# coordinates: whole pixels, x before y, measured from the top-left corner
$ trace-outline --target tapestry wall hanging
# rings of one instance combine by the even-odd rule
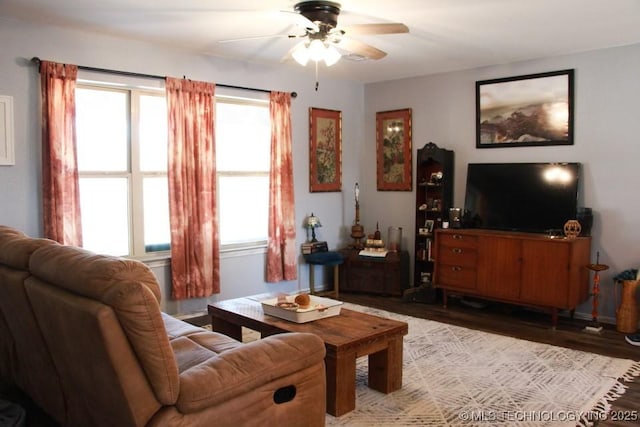
[[[412,191],[412,150],[411,109],[398,110],[381,112],[376,113],[376,135],[377,191]]]
[[[341,135],[342,127],[341,112],[339,111],[315,108],[311,107],[309,113],[310,145],[309,149],[310,163],[309,167],[310,173],[310,192],[341,192],[341,150],[342,140]]]

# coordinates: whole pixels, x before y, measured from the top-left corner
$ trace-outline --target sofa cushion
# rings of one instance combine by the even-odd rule
[[[162,316],[166,332],[170,340],[183,336],[203,331],[203,328],[195,326],[184,321],[178,319],[166,313],[162,313]]]
[[[188,338],[195,343],[216,353],[221,353],[242,346],[242,343],[221,333],[207,331],[203,331],[198,333],[188,335]]]
[[[96,254],[78,247],[68,246],[45,248],[34,253],[30,260],[29,268],[33,274],[48,282],[72,292],[99,300],[117,284],[122,282],[139,284],[148,288],[159,304],[161,300],[161,292],[155,276],[151,270],[144,264],[135,260]]]
[[[240,347],[223,352],[219,356],[210,358],[181,372],[180,376],[181,386],[180,398],[175,404],[181,413],[190,413],[234,399],[247,393],[261,385],[303,370],[315,364],[323,365],[325,350],[323,341],[315,335],[304,333],[283,333],[245,344]]]
[[[15,230],[0,226],[0,311],[6,330],[0,334],[0,361],[3,365],[3,372],[10,382],[15,383],[24,391],[40,406],[47,409],[48,413],[60,423],[66,423],[66,412],[62,390],[61,380],[55,368],[41,331],[34,316],[31,305],[24,288],[24,282],[29,276],[27,268],[31,254],[39,248],[46,246],[59,247],[57,243],[44,239],[32,239]]]
[[[0,265],[22,270],[28,270],[29,260],[32,253],[40,247],[47,245],[58,245],[54,241],[46,239],[32,239],[17,231],[0,226]]]
[[[115,311],[106,304],[53,287],[31,276],[25,283],[25,288],[31,302],[35,316],[43,333],[47,348],[61,377],[69,415],[65,425],[76,426],[123,426],[144,425],[162,405],[157,399],[133,349],[119,324]]]
[[[155,277],[146,265],[137,261],[95,254],[77,247],[61,246],[54,248],[44,247],[35,251],[30,260],[30,270],[35,277],[48,283],[72,293],[98,301],[111,307],[136,354],[159,401],[167,406],[176,402],[179,392],[178,367],[165,330],[159,304],[160,298],[160,289]]]
[[[173,341],[179,338],[186,337],[194,343],[211,351],[217,354],[242,345],[242,343],[223,334],[206,330],[175,318],[165,313],[162,313],[167,333],[175,353],[176,348]],[[180,361],[180,356],[176,353],[176,357],[178,358],[179,370],[182,372]]]

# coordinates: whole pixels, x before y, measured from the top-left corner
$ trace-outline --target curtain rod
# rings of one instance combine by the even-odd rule
[[[92,67],[87,66],[83,66],[77,65],[78,69],[88,71],[100,72],[105,73],[135,77],[147,78],[164,80],[167,78],[164,76],[154,75],[148,74],[124,71]],[[272,92],[270,90],[255,88],[240,86],[221,84],[216,83],[216,86],[225,88],[245,90],[259,92],[268,93]],[[39,66],[41,59],[37,57],[34,57],[30,60],[35,63]],[[291,92],[291,97],[296,99],[297,93],[295,92]]]

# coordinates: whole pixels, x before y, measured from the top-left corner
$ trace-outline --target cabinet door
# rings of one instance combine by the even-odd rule
[[[513,300],[519,297],[520,291],[522,248],[521,241],[516,239],[497,237],[483,236],[479,238],[478,249],[478,290],[484,295],[509,300]]]
[[[384,261],[371,261],[355,258],[350,261],[345,267],[346,275],[346,282],[343,287],[344,290],[363,292],[381,293],[385,291]]]
[[[408,276],[408,254],[405,250],[399,253],[389,253],[386,258],[374,259],[368,259],[358,256],[357,252],[350,254],[341,268],[343,278],[340,287],[346,291],[365,292],[370,293],[400,296],[407,286]]]
[[[523,256],[521,298],[523,302],[532,304],[562,308],[567,308],[569,289],[569,267],[570,245],[562,242],[523,240]]]

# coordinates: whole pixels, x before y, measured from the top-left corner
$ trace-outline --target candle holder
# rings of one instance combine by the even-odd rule
[[[353,225],[351,229],[351,236],[354,240],[352,244],[349,247],[353,249],[357,249],[360,250],[364,248],[364,246],[361,241],[365,236],[364,230],[363,226],[359,224],[360,218],[359,193],[359,187],[357,182],[355,185],[355,220]]]
[[[362,250],[364,246],[361,241],[365,236],[364,230],[363,226],[359,224],[359,204],[360,203],[356,202],[356,211],[354,224],[351,228],[351,236],[354,240],[350,248]]]
[[[598,309],[600,290],[600,279],[599,272],[609,269],[609,265],[599,264],[599,252],[597,252],[596,264],[588,264],[588,269],[594,272],[593,289],[591,293],[592,299],[592,321],[583,329],[587,332],[596,333],[600,333],[603,329],[602,325],[598,321]]]

